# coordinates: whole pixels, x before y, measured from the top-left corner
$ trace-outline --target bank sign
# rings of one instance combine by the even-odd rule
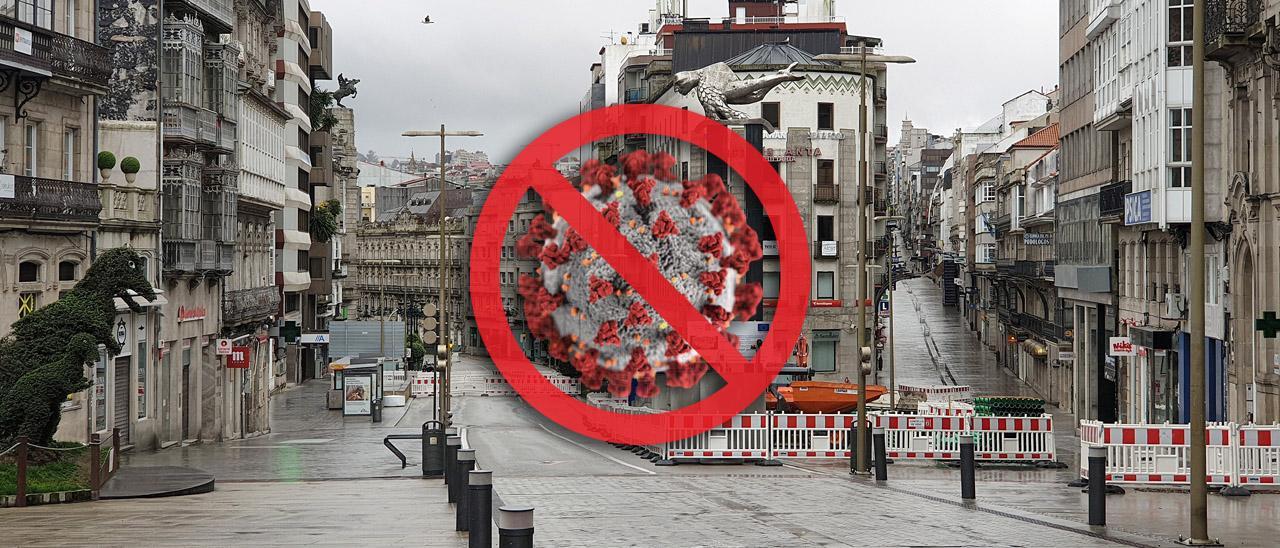
[[[1124,222],[1126,226],[1144,224],[1152,222],[1152,191],[1148,190],[1129,194],[1125,196],[1124,211]]]

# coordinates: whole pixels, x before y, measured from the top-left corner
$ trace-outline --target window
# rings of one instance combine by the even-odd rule
[[[762,118],[767,121],[777,130],[782,129],[780,118],[780,103],[776,102],[766,102],[761,104]]]
[[[64,18],[65,34],[69,36],[76,36],[76,31],[78,4],[78,0],[66,0]]]
[[[146,398],[147,368],[148,357],[146,341],[140,336],[138,341],[137,360],[137,418],[141,419],[147,416]],[[144,331],[140,331],[140,335],[143,335]]]
[[[1026,206],[1026,198],[1025,187],[1021,185],[1015,186],[1015,194],[1014,209],[1011,213],[1014,218],[1021,218],[1029,215]]]
[[[319,279],[325,279],[324,273],[325,261],[323,258],[311,258],[309,262],[310,277],[314,280]]]
[[[24,163],[24,175],[31,177],[38,177],[39,124],[34,123],[30,123],[25,126]]]
[[[1193,13],[1193,0],[1169,0],[1168,57],[1168,67],[1188,67],[1192,65]]]
[[[996,202],[996,188],[991,180],[986,180],[981,183],[976,199],[977,203]]]
[[[829,215],[819,215],[817,218],[817,224],[816,241],[835,241],[834,232],[834,217]]]
[[[817,273],[817,288],[815,293],[817,299],[835,299],[834,282],[834,272],[820,272]]]
[[[1191,124],[1192,108],[1175,108],[1170,110],[1169,173],[1169,186],[1175,188],[1189,187],[1191,183],[1191,163],[1192,129]]]
[[[1205,262],[1206,273],[1205,278],[1205,293],[1206,303],[1210,305],[1218,305],[1220,300],[1221,283],[1220,276],[1220,270],[1218,266],[1218,256],[1214,255],[1205,255]]]
[[[989,264],[995,262],[996,258],[996,244],[989,243],[987,244],[980,244],[977,249],[977,253],[976,262]]]
[[[38,26],[42,28],[52,30],[53,16],[53,0],[17,0],[17,6],[18,10],[17,14],[20,21]],[[12,14],[12,0],[5,2],[4,11],[6,15]]]
[[[67,128],[64,133],[64,140],[63,179],[69,181],[76,181],[76,168],[78,164],[79,149],[78,145],[79,139],[79,129],[75,128]]]
[[[59,281],[75,281],[77,278],[77,271],[79,264],[74,261],[63,261],[59,263]]]
[[[816,184],[820,186],[830,187],[835,185],[835,179],[834,160],[823,160],[821,159],[817,161],[817,175]]]
[[[19,264],[19,277],[18,281],[21,283],[41,282],[41,263],[34,261],[25,261]]]
[[[838,369],[836,348],[839,341],[831,340],[813,340],[811,352],[811,366],[815,372],[834,372]],[[818,331],[814,331],[814,338],[817,339]]]
[[[10,153],[7,141],[7,129],[9,121],[7,117],[0,116],[0,173],[11,173],[10,168],[10,160],[13,156]]]
[[[763,299],[777,299],[780,291],[780,272],[763,272],[763,277],[762,281],[763,289]]]
[[[834,103],[818,103],[817,108],[818,126],[817,130],[834,130]]]
[[[323,46],[319,42],[319,27],[309,27],[309,40],[313,49],[319,49]]]

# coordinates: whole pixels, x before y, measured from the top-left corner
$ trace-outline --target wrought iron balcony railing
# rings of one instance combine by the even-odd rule
[[[185,0],[185,2],[195,8],[206,16],[224,27],[222,30],[228,30],[233,27],[235,20],[235,14],[232,0]]]
[[[839,243],[835,241],[813,241],[813,258],[824,258],[828,259],[833,258],[838,258],[839,254]]]
[[[1124,212],[1124,200],[1126,195],[1132,192],[1132,181],[1122,181],[1104,186],[1100,191],[1099,199],[1100,203],[1099,208],[1099,213],[1101,217],[1115,217],[1122,216]]]
[[[1211,60],[1226,60],[1242,49],[1261,45],[1262,16],[1265,0],[1216,0],[1205,3],[1205,28],[1206,56]],[[1250,44],[1250,34],[1259,30],[1256,44]]]
[[[39,69],[47,70],[57,76],[99,88],[107,88],[112,70],[111,51],[104,47],[8,17],[0,15],[0,65],[9,60]],[[23,46],[15,44],[15,35],[18,28],[31,33],[30,51],[25,51]]]
[[[813,189],[813,199],[815,203],[839,203],[839,187],[834,185],[816,185]]]
[[[1056,264],[1052,261],[1016,261],[1013,266],[1012,275],[1030,278],[1052,278],[1054,275],[1054,266]]]
[[[14,194],[12,198],[0,197],[0,219],[11,220],[33,220],[98,223],[102,205],[96,184],[21,176],[14,176]]]
[[[281,301],[279,291],[276,285],[256,288],[232,291],[227,292],[223,301],[223,320],[229,324],[233,324],[256,320],[265,319],[278,313]]]

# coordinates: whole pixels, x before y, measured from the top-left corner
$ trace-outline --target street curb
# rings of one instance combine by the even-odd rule
[[[868,479],[833,474],[788,463],[787,466],[813,473],[841,479],[860,486],[886,490],[923,499],[947,504],[1042,526],[1140,548],[1153,548],[1173,543],[1176,539],[1147,536],[1126,531],[1090,526],[1077,522],[1040,514],[1032,513],[992,504],[956,500],[902,488],[894,487]]]

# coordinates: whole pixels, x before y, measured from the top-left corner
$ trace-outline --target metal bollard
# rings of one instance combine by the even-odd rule
[[[873,443],[873,439],[872,428],[859,428],[856,419],[850,423],[848,434],[850,462],[849,463],[850,474],[858,474],[857,463],[858,458],[857,451],[857,436],[864,436],[866,451],[873,451],[868,460],[868,464],[872,466],[875,455],[872,447]],[[867,422],[870,423],[873,419],[869,417]]]
[[[452,451],[448,447],[447,440],[451,437],[455,437],[459,436],[457,428],[452,426],[445,428],[444,439],[446,440],[445,445],[442,449],[442,454],[444,457],[444,470],[445,482],[447,485],[451,478],[451,472],[449,468],[450,463],[453,462],[454,458]],[[459,438],[459,442],[458,446],[460,446],[460,436]]]
[[[498,531],[499,535],[498,548],[533,548],[534,524],[533,507],[504,506],[499,509]]]
[[[467,531],[469,523],[468,489],[469,473],[475,466],[475,449],[458,449],[457,454],[457,467],[455,471],[455,482],[450,486],[456,486],[455,531]]]
[[[972,500],[976,498],[975,487],[975,467],[974,440],[972,434],[963,434],[959,436],[960,451],[962,499],[968,500]]]
[[[438,477],[444,474],[445,456],[445,442],[443,426],[439,421],[428,421],[423,423],[421,430],[422,472],[423,477]]]
[[[456,490],[454,485],[457,481],[457,452],[461,445],[461,438],[455,435],[447,437],[446,444],[445,479],[448,486],[448,502],[452,503],[456,501]]]
[[[876,481],[887,481],[887,475],[886,438],[885,429],[878,427],[873,430],[873,444],[875,471]]]
[[[468,544],[469,548],[492,548],[492,472],[487,470],[473,470],[469,472],[468,486],[468,508],[469,518],[468,529],[469,535]]]
[[[1089,479],[1088,498],[1088,524],[1094,526],[1106,526],[1106,476],[1107,448],[1102,446],[1090,446],[1088,452]]]

